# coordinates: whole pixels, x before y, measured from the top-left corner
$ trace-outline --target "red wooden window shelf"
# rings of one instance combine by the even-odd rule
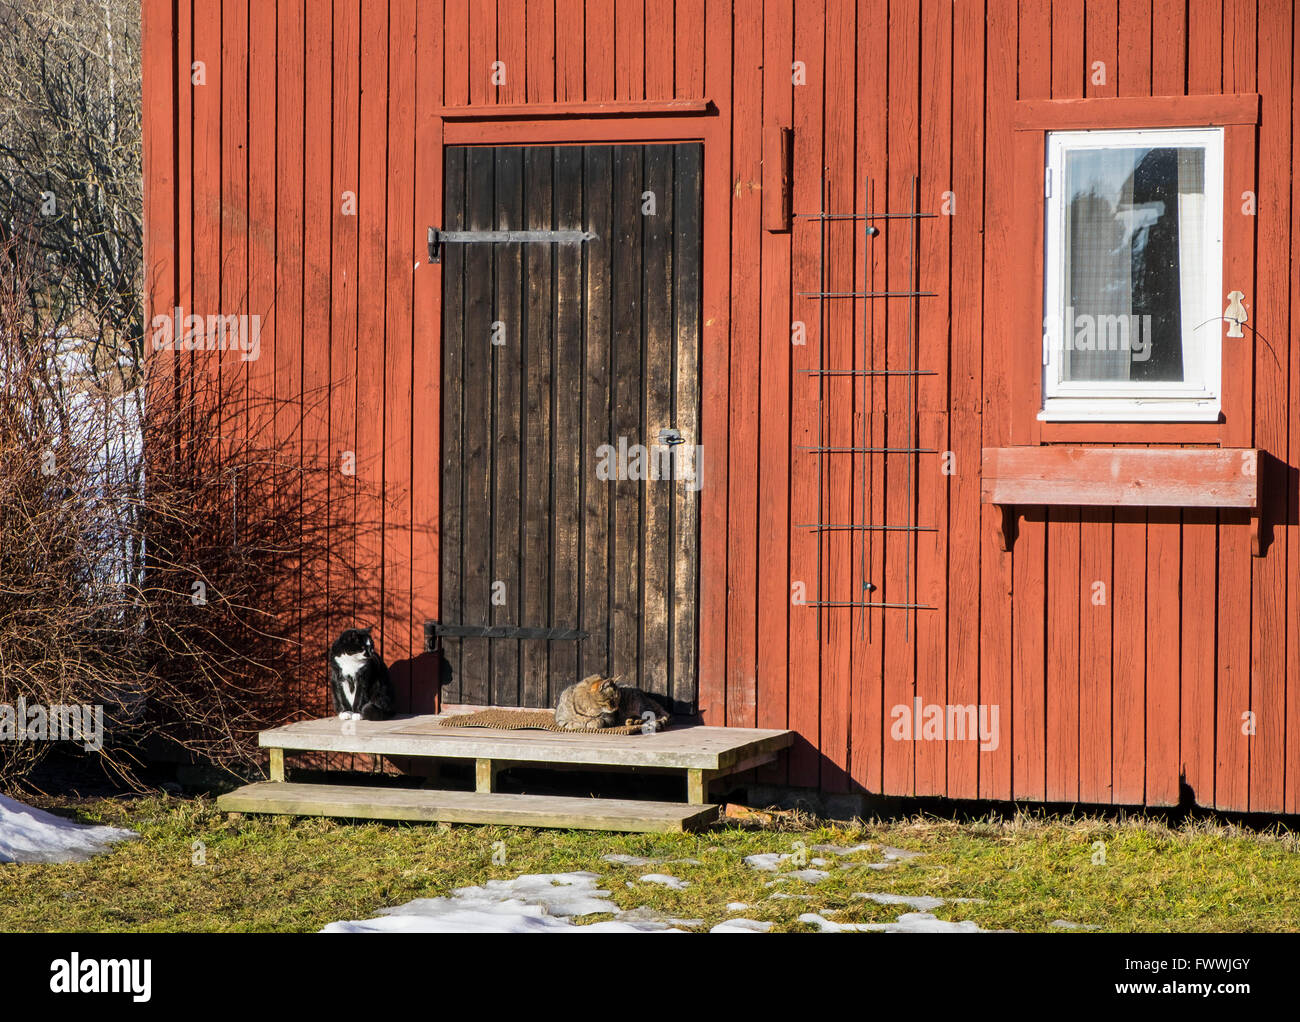
[[[1001,533],[1003,550],[1009,550],[1015,538],[1016,505],[1114,506],[1239,508],[1249,510],[1253,554],[1260,556],[1261,478],[1258,450],[1251,448],[1176,449],[1051,446],[986,447],[983,451],[981,502],[999,506],[1002,512]]]

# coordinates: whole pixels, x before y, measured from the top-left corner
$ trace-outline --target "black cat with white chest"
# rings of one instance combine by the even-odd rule
[[[327,656],[329,677],[335,708],[340,720],[382,720],[392,716],[394,701],[394,692],[387,667],[375,649],[369,629],[348,629],[330,646]]]

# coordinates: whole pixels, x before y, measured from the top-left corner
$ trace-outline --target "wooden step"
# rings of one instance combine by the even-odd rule
[[[627,832],[676,832],[702,828],[717,818],[718,806],[604,798],[554,796],[341,785],[288,783],[271,781],[251,784],[219,797],[216,805],[223,811],[411,821],[486,824]]]

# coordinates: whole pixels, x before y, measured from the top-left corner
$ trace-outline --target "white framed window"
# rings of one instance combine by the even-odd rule
[[[1223,132],[1221,128],[1049,131],[1046,141],[1046,169],[1043,350],[1043,405],[1038,418],[1047,421],[1214,421],[1220,413],[1221,380],[1223,208]]]

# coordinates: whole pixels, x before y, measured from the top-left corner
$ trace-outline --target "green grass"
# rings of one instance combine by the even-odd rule
[[[1115,931],[1267,931],[1300,929],[1300,839],[1284,831],[1258,833],[1218,823],[1188,823],[1173,829],[1146,818],[1054,817],[1028,814],[963,823],[924,817],[834,827],[798,820],[765,830],[728,825],[697,835],[621,835],[498,827],[407,825],[248,816],[230,819],[209,800],[159,797],[83,801],[40,800],[40,805],[84,821],[132,827],[142,836],[84,864],[0,864],[0,931],[313,931],[333,920],[367,918],[380,909],[496,878],[577,870],[596,871],[620,908],[647,906],[665,916],[703,920],[702,930],[735,915],[772,921],[776,931],[812,929],[796,919],[800,913],[835,910],[835,922],[889,922],[907,908],[880,905],[850,896],[862,891],[984,899],[983,904],[947,904],[933,911],[940,919],[972,919],[985,929],[1052,930],[1051,921],[1064,919]],[[793,851],[796,844],[890,844],[925,853],[885,871],[830,869],[830,878],[816,885],[794,880],[767,888],[774,874],[752,870],[741,860],[752,853]],[[702,860],[700,865],[618,866],[601,861],[601,855],[616,853]],[[636,881],[647,872],[669,873],[692,883],[680,892]],[[874,862],[881,857],[866,851],[839,861]],[[493,845],[504,841],[505,864],[493,864]],[[206,865],[194,865],[195,841],[202,841]],[[1105,843],[1105,864],[1092,863],[1098,841]],[[807,897],[770,901],[775,890]],[[727,912],[727,902],[746,902],[748,911]]]

